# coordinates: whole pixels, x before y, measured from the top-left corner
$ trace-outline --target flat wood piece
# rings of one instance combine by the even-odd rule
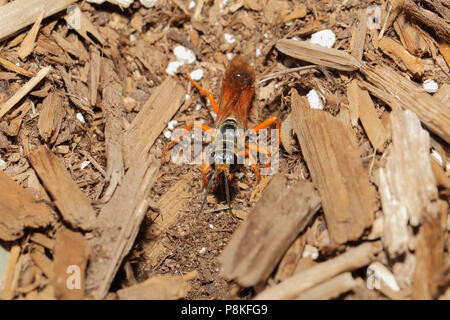
[[[408,221],[412,226],[417,226],[421,223],[423,214],[429,214],[436,215],[439,208],[438,201],[438,193],[429,155],[430,145],[429,133],[421,128],[418,117],[412,111],[407,110],[403,111],[395,111],[391,113],[391,125],[393,146],[387,158],[386,165],[379,169],[379,189],[384,216],[384,225],[383,242],[390,256],[395,257],[402,254],[407,250],[409,238],[408,231]]]
[[[7,176],[4,172],[0,170],[0,239],[4,241],[10,241],[15,240],[23,236],[25,228],[39,228],[48,226],[55,218],[50,208],[43,203],[38,201],[33,195]]]
[[[29,161],[38,175],[47,191],[49,192],[61,214],[64,220],[71,224],[75,228],[80,228],[84,230],[91,230],[94,226],[96,214],[91,205],[89,200],[73,180],[71,176],[59,159],[49,150],[47,146],[41,146],[30,152],[28,156]]]
[[[263,192],[261,198],[245,221],[240,225],[233,235],[230,241],[218,259],[221,266],[221,272],[225,279],[235,279],[241,286],[248,287],[253,286],[266,280],[297,235],[307,226],[315,212],[320,208],[320,201],[312,183],[304,181],[298,183],[286,189],[286,179],[280,174],[273,178]]]
[[[182,276],[174,275],[157,275],[148,279],[141,283],[117,291],[118,299],[125,300],[172,300],[184,298],[191,287],[188,282],[188,281],[198,277],[198,271],[194,271]]]
[[[358,61],[362,61],[364,51],[365,41],[367,34],[367,23],[368,15],[366,9],[359,9],[358,12],[358,17],[354,26],[352,30],[352,36],[350,44],[351,55],[357,59]]]
[[[43,9],[37,18],[32,27],[25,38],[24,39],[19,48],[18,53],[19,56],[22,60],[26,58],[33,51],[35,44],[37,35],[39,31],[41,24],[43,18],[45,14],[45,9]]]
[[[431,130],[447,142],[450,143],[450,109],[447,104],[441,102],[427,93],[417,84],[405,78],[390,68],[385,66],[377,66],[375,67],[363,66],[360,70],[372,84],[378,87],[383,94],[377,96],[389,105],[394,110],[399,110],[403,109],[410,110],[416,113],[420,120]]]
[[[87,273],[86,286],[87,292],[96,299],[100,299],[105,297],[116,274],[124,258],[129,252],[133,245],[142,221],[149,206],[147,198],[148,194],[156,179],[160,166],[160,161],[151,156],[149,157],[137,159],[128,170],[124,177],[121,184],[117,189],[111,199],[102,209],[99,216],[96,221],[97,236],[89,240],[90,245],[93,250]]]
[[[132,122],[130,127],[126,133],[124,142],[124,155],[126,167],[129,167],[132,162],[136,159],[147,153],[153,145],[155,141],[179,108],[185,97],[185,89],[172,78],[168,77],[155,91]]]
[[[351,290],[355,287],[361,284],[353,278],[350,272],[345,272],[308,290],[305,291],[295,298],[298,300],[326,300],[336,298],[342,294]]]
[[[306,234],[304,233],[296,239],[290,246],[286,252],[281,260],[278,268],[276,273],[274,277],[275,281],[282,281],[291,276],[292,276],[302,256],[306,242]]]
[[[305,97],[300,97],[296,91],[292,89],[292,113],[293,127],[299,141],[303,155],[311,173],[312,179],[319,191],[332,244],[339,244],[358,239],[366,229],[372,224],[376,201],[375,193],[369,182],[368,175],[362,164],[357,148],[356,138],[350,128],[324,111],[311,109]]]
[[[38,125],[39,133],[42,138],[46,142],[50,140],[50,143],[53,144],[56,140],[62,124],[62,121],[65,115],[65,110],[63,107],[63,98],[57,93],[51,92],[44,100],[42,104],[42,109],[39,115]]]
[[[76,2],[76,0],[53,0],[50,2],[39,0],[15,0],[0,7],[0,41],[4,40],[10,36],[14,35],[18,31],[34,23],[38,18],[40,13],[45,10],[44,18],[66,9],[67,7]]]
[[[352,56],[342,51],[332,48],[328,48],[305,41],[286,39],[281,39],[276,44],[276,48],[280,51],[287,55],[301,60],[310,62],[319,65],[343,71],[353,71],[359,68],[360,63]]]
[[[390,38],[385,36],[379,42],[379,46],[382,51],[387,55],[394,60],[394,62],[398,65],[400,69],[407,71],[414,76],[419,77],[423,74],[424,70],[424,65],[421,59],[410,54],[401,44],[394,40]]]
[[[380,251],[381,247],[380,243],[371,243],[367,242],[356,247],[350,248],[344,253],[334,258],[328,260],[296,274],[282,282],[266,289],[256,296],[254,300],[268,300],[293,299],[297,297],[306,290],[313,287],[318,284],[332,278],[341,273],[358,269],[369,264],[374,260],[374,254]]]
[[[54,252],[53,273],[52,284],[55,289],[55,297],[58,299],[82,299],[85,293],[85,273],[90,251],[89,243],[81,233],[72,231],[63,226],[57,231],[56,236]]]

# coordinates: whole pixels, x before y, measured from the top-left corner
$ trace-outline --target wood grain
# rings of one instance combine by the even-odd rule
[[[369,182],[368,175],[362,164],[358,151],[355,137],[349,126],[321,110],[310,109],[308,103],[304,97],[300,97],[296,91],[292,89],[292,114],[293,126],[300,144],[302,152],[311,173],[312,179],[319,191],[332,244],[339,244],[358,239],[362,234],[372,223],[376,200],[374,191]]]
[[[287,189],[285,178],[280,174],[273,178],[262,194],[261,198],[248,217],[238,228],[233,235],[230,241],[218,259],[222,266],[221,272],[226,279],[234,279],[242,286],[247,287],[255,285],[266,280],[290,245],[295,238],[307,225],[316,211],[320,208],[320,200],[311,182],[304,181],[299,182]]]

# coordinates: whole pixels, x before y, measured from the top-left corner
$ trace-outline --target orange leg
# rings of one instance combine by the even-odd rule
[[[195,126],[206,132],[207,131],[212,129],[212,128],[199,122],[192,122],[186,127],[184,133],[172,140],[166,147],[163,153],[162,158],[164,158],[167,156],[167,152],[175,145],[179,143],[181,138],[187,134],[192,128],[194,126]]]
[[[207,163],[203,166],[202,171],[202,177],[205,189],[207,187],[209,183],[209,179],[207,177],[207,173],[211,167],[209,163]]]
[[[268,150],[257,145],[256,145],[249,143],[248,148],[253,150],[257,152],[257,153],[261,153],[266,155],[268,157],[268,161],[265,166],[266,168],[270,167],[271,162],[270,157],[271,159],[271,152]]]
[[[260,123],[252,128],[255,132],[257,132],[262,129],[264,129],[268,127],[275,122],[276,124],[277,133],[277,137],[279,142],[279,144],[281,144],[280,133],[280,123],[278,118],[276,117],[272,117]]]
[[[249,156],[250,162],[250,164],[255,172],[255,173],[257,177],[257,181],[255,182],[251,182],[250,184],[258,183],[261,179],[261,175],[260,175],[256,160],[254,158],[247,148],[246,149],[239,152],[239,155],[244,155]]]
[[[209,100],[215,113],[217,114],[219,108],[211,92],[207,90],[204,89],[187,74],[186,76],[190,81],[200,92],[200,94],[206,96]]]

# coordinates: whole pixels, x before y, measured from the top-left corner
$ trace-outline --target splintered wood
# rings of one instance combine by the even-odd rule
[[[376,202],[374,189],[370,185],[367,172],[364,168],[360,160],[354,135],[343,123],[321,110],[310,109],[309,105],[304,97],[300,97],[296,91],[292,89],[292,114],[293,126],[298,138],[302,152],[312,176],[312,180],[318,188],[332,242],[339,244],[358,239],[366,229],[372,225]]]
[[[65,109],[63,107],[63,98],[57,93],[52,92],[45,98],[42,105],[42,109],[39,115],[38,126],[39,132],[43,140],[47,141],[51,144],[55,143],[58,136],[65,113]]]
[[[99,235],[89,240],[91,248],[94,248],[90,262],[86,282],[86,288],[91,295],[96,299],[100,299],[105,297],[116,273],[120,266],[124,257],[128,254],[134,242],[145,214],[149,206],[147,198],[148,193],[153,185],[160,167],[160,161],[155,159],[152,155],[152,157],[142,157],[137,159],[128,170],[121,183],[110,200],[102,209],[96,221],[96,228]]]
[[[336,257],[320,263],[313,267],[292,276],[278,284],[268,288],[255,297],[256,300],[266,300],[289,299],[293,299],[301,295],[306,290],[315,286],[344,272],[355,270],[369,264],[374,259],[374,255],[381,250],[380,243],[364,243],[359,246],[354,248],[350,248],[344,253]]]
[[[11,241],[20,238],[23,234],[25,228],[38,228],[48,226],[55,218],[51,210],[42,202],[37,199],[30,193],[10,178],[0,169],[0,239],[4,241]]]
[[[429,134],[421,128],[419,120],[412,111],[391,112],[391,124],[393,145],[387,158],[385,167],[379,169],[379,188],[384,214],[384,232],[383,241],[391,258],[402,254],[407,250],[409,241],[408,222],[413,226],[417,226],[421,223],[423,215],[436,216],[439,206],[437,201],[438,195],[435,178],[433,174],[429,152],[430,146]]]
[[[285,178],[281,175],[274,177],[264,191],[259,202],[255,206],[251,214],[239,227],[233,235],[229,243],[220,256],[218,261],[222,264],[221,272],[226,279],[234,279],[241,285],[246,287],[253,286],[267,279],[289,246],[295,238],[307,225],[316,211],[320,208],[320,201],[311,182],[299,182],[287,190]]]
[[[59,159],[49,150],[47,146],[41,146],[31,152],[28,156],[30,162],[43,183],[44,187],[48,190],[53,199],[56,206],[59,210],[64,220],[71,224],[75,228],[80,228],[84,230],[91,230],[94,226],[96,214],[91,205],[89,200],[73,180],[71,176]]]
[[[131,162],[147,153],[163,130],[180,106],[185,96],[184,88],[173,79],[168,77],[154,92],[142,108],[131,124],[125,135],[124,152],[126,168],[130,166]]]

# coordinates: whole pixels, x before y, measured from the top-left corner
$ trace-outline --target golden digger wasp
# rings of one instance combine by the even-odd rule
[[[243,56],[239,55],[235,55],[226,70],[222,85],[220,104],[217,104],[211,92],[204,89],[187,74],[187,77],[195,87],[199,90],[200,94],[206,96],[210,102],[213,110],[217,115],[215,122],[216,133],[214,139],[215,146],[212,155],[204,165],[202,171],[202,176],[206,192],[199,212],[197,216],[202,212],[208,195],[215,177],[223,172],[228,209],[231,215],[235,218],[231,208],[230,194],[229,189],[229,182],[232,178],[231,168],[236,162],[237,156],[248,156],[251,164],[255,172],[258,183],[261,178],[256,161],[252,153],[261,153],[265,155],[269,158],[266,168],[270,166],[270,162],[271,152],[265,148],[259,146],[253,143],[248,142],[242,150],[238,150],[238,141],[240,132],[247,130],[248,124],[248,114],[254,94],[254,89],[255,73],[253,68]],[[186,127],[184,132],[169,143],[164,151],[163,158],[169,149],[181,141],[179,140],[195,126],[206,132],[214,129],[200,122],[192,122]],[[278,117],[272,117],[251,128],[253,132],[257,132],[268,127],[274,123],[276,126],[276,138],[279,143],[280,139],[280,123]],[[208,180],[208,171],[213,170],[212,176]]]

